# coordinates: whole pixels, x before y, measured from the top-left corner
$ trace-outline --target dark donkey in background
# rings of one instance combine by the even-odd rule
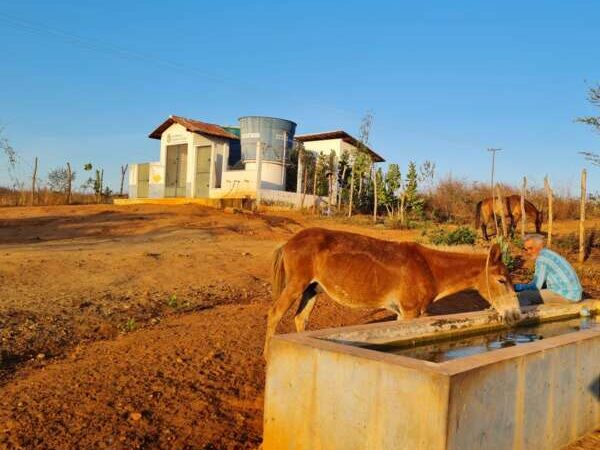
[[[505,205],[503,213],[501,203],[496,199],[494,203],[493,198],[487,198],[477,203],[476,210],[476,228],[481,227],[484,239],[489,240],[487,229],[489,224],[494,224],[494,217],[493,204],[495,203],[496,215],[499,219],[504,212],[508,230],[510,235],[514,235],[514,231],[517,225],[521,220],[521,195],[511,195],[504,198]],[[539,210],[529,201],[525,199],[525,214],[529,219],[534,221],[536,229],[536,233],[540,233],[543,220],[543,213]]]

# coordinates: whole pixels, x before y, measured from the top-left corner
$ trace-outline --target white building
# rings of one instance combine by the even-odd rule
[[[291,192],[285,192],[285,161],[293,146],[296,123],[282,119],[252,116],[240,118],[242,128],[223,126],[172,115],[149,134],[150,138],[160,140],[159,161],[129,164],[129,197],[133,199],[142,198],[255,198],[259,184],[262,199],[285,203],[297,204],[299,196]],[[317,153],[335,153],[337,162],[344,151],[356,152],[359,145],[357,140],[344,131],[329,132],[296,136],[296,140],[304,144],[305,149]],[[373,162],[385,161],[369,148],[365,148]],[[262,162],[257,167],[256,148],[261,148]],[[306,202],[311,205],[316,199],[307,195]],[[297,193],[302,190],[298,182]]]

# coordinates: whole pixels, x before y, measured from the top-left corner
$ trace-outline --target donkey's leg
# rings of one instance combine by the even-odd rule
[[[316,298],[319,292],[319,291],[315,282],[307,287],[304,291],[298,308],[294,319],[296,327],[297,332],[301,332],[305,330],[308,319],[316,302]]]
[[[489,241],[489,237],[487,233],[487,224],[483,223],[482,223],[481,227],[483,236],[486,241]]]
[[[278,324],[285,313],[302,294],[305,288],[305,284],[296,282],[287,285],[284,289],[279,297],[270,308],[268,313],[267,328],[265,340],[264,354],[267,354],[270,339],[275,333]]]

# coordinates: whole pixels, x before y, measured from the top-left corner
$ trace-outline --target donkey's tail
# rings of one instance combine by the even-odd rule
[[[475,228],[478,229],[479,229],[480,225],[481,215],[481,210],[483,201],[479,201],[476,206],[475,219]]]
[[[274,251],[272,263],[272,296],[275,301],[278,298],[285,287],[285,268],[283,258],[284,245],[281,245]]]

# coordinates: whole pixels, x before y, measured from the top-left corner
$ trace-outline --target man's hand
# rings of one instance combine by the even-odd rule
[[[526,284],[515,284],[514,286],[514,290],[517,292],[519,292],[527,290],[530,287]]]

